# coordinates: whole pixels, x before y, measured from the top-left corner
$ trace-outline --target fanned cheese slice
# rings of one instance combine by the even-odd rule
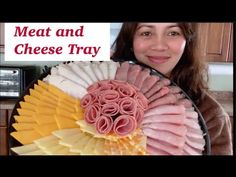
[[[49,85],[46,83],[40,80],[38,80],[38,85],[42,87],[47,90],[48,90]]]
[[[36,106],[33,104],[26,102],[20,101],[22,102],[19,102],[21,108],[24,109],[28,110],[35,111]]]
[[[35,84],[34,85],[34,90],[38,91],[38,92],[42,93],[48,90],[39,85]]]
[[[40,99],[41,95],[41,93],[33,89],[29,89],[30,95],[38,99]]]
[[[63,116],[55,115],[54,117],[56,121],[57,125],[59,128],[59,129],[74,128],[78,127],[78,126],[73,119],[69,119],[69,118]]]
[[[34,140],[34,143],[38,145],[42,144],[43,146],[43,144],[57,140],[60,140],[58,138],[53,135],[49,135],[51,136],[47,136],[39,139]]]
[[[46,155],[46,154],[43,150],[39,149],[40,150],[33,151],[26,153],[21,154],[23,155]]]
[[[18,108],[17,111],[19,114],[19,115],[24,116],[32,116],[36,113],[34,111],[30,110],[29,110]]]
[[[68,149],[68,151],[70,150],[66,147],[62,145],[58,144],[56,144],[56,145],[48,147],[47,147],[43,150],[46,154],[50,155],[54,155],[58,154],[62,151],[65,151],[65,149]]]
[[[88,124],[83,120],[79,120],[75,122],[80,126],[80,128],[82,131],[90,134],[97,138],[102,138],[107,139],[113,141],[117,141],[117,140],[122,137],[120,137],[112,135],[105,135],[99,134],[96,130],[94,126]]]
[[[94,154],[101,155],[105,155],[105,148],[104,150],[105,144],[105,139],[99,138],[98,137],[95,145]]]
[[[38,125],[42,125],[47,124],[56,123],[56,122],[53,115],[38,114],[35,114],[33,117],[33,118],[37,123]]]
[[[54,109],[46,107],[39,107],[39,105],[36,109],[36,112],[39,113],[49,115],[55,114],[56,113],[56,109]]]
[[[75,99],[64,92],[55,86],[50,84],[48,88],[49,91],[53,93],[57,96],[66,100],[72,103],[73,104],[78,104],[79,102],[79,100]]]
[[[92,138],[90,139],[82,150],[81,152],[82,156],[83,154],[86,155],[90,155],[94,154],[95,147],[97,138],[90,137]]]
[[[83,152],[84,147],[85,147],[88,142],[92,137],[91,135],[84,133],[83,135],[85,136],[81,137],[79,141],[70,148],[71,153],[72,152],[79,153]]]
[[[77,143],[79,140],[80,142],[80,139],[84,137],[84,134],[80,132],[77,132],[79,133],[73,135],[67,136],[66,136],[59,141],[59,144],[69,147],[71,147]]]
[[[14,130],[20,131],[29,130],[33,130],[36,125],[37,127],[37,124],[35,123],[13,123],[12,126],[16,129]]]
[[[35,123],[36,122],[32,116],[21,116],[15,115],[14,118],[16,122],[21,123]]]
[[[39,100],[38,99],[34,97],[29,95],[25,95],[24,98],[25,102],[26,102],[30,103],[34,105],[39,105],[37,104],[41,101]]]
[[[38,139],[42,137],[43,136],[36,131],[34,130],[25,130],[27,131],[12,132],[11,135],[13,137],[22,144],[28,144],[32,143],[35,139]]]
[[[79,133],[82,131],[78,128],[72,128],[70,129],[65,129],[53,131],[52,134],[61,139],[65,138],[69,136],[69,137]]]
[[[12,151],[19,155],[26,153],[28,153],[34,151],[39,150],[38,146],[35,144],[30,144],[26,145],[20,146],[12,148],[11,149]]]
[[[52,131],[58,130],[58,127],[56,123],[52,123],[50,124],[38,125],[33,128],[42,136],[47,136],[51,135]]]

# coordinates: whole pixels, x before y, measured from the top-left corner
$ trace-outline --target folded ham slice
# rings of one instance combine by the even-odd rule
[[[131,134],[136,129],[137,125],[136,121],[134,116],[124,115],[120,115],[122,116],[117,117],[114,122],[113,129],[114,132],[118,135],[123,136]]]
[[[95,126],[98,133],[99,132],[101,134],[108,134],[112,129],[113,125],[113,121],[111,117],[107,116],[101,116],[97,118]]]

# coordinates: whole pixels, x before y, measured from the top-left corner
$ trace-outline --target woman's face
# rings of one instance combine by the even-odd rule
[[[135,56],[137,60],[148,65],[153,68],[168,76],[176,65],[180,59],[183,53],[186,44],[186,40],[181,29],[177,23],[139,23],[139,24],[134,35],[133,48]]]

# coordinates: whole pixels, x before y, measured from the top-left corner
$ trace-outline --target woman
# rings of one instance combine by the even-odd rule
[[[124,23],[113,45],[114,51],[111,59],[133,60],[137,60],[159,71],[163,74],[168,77],[184,90],[191,98],[199,109],[203,116],[207,125],[211,141],[211,151],[213,155],[232,155],[232,147],[231,126],[229,117],[220,104],[212,97],[208,94],[207,79],[208,81],[207,70],[204,61],[199,58],[196,51],[197,47],[197,38],[195,30],[196,28],[196,23]]]

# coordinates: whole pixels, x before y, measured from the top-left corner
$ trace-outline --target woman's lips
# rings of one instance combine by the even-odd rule
[[[152,63],[156,63],[159,64],[164,63],[168,61],[170,57],[168,56],[148,56],[148,60],[152,62]]]

